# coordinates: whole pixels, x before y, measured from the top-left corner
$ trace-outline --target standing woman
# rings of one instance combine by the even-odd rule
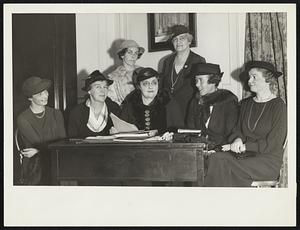
[[[65,135],[64,120],[62,114],[60,111],[47,106],[49,93],[48,94],[48,89],[51,85],[51,81],[46,79],[42,79],[38,77],[34,76],[25,80],[23,87],[23,92],[30,102],[30,106],[17,117],[17,125],[20,138],[24,148],[21,151],[23,156],[22,163],[23,173],[25,181],[25,184],[32,185],[49,185],[51,181],[50,174],[50,154],[47,149],[48,144],[59,139],[65,138],[66,134]]]
[[[159,76],[158,72],[151,68],[140,68],[136,76],[136,90],[123,102],[121,118],[130,123],[136,125],[139,130],[148,130],[157,129],[160,135],[167,131],[174,131],[172,130],[183,126],[183,124],[179,123],[183,120],[177,118],[179,117],[175,115],[180,112],[179,107],[175,102],[170,102],[173,104],[170,104],[168,96],[159,92]]]
[[[137,59],[141,57],[145,50],[144,48],[139,46],[134,40],[124,40],[121,44],[117,52],[118,56],[122,61],[122,65],[118,67],[111,73],[107,75],[109,79],[114,81],[112,85],[109,88],[108,96],[115,102],[121,105],[126,96],[135,89],[133,82],[132,75],[134,70],[138,67],[136,64]]]
[[[283,147],[287,132],[287,117],[286,106],[282,99],[277,96],[278,87],[277,78],[282,74],[276,71],[275,67],[271,63],[260,61],[253,61],[246,64],[246,70],[249,75],[248,83],[252,92],[256,96],[245,99],[242,103],[237,129],[230,138],[233,142],[223,146],[223,152],[218,152],[210,156],[208,170],[205,180],[205,186],[216,186],[220,187],[227,186],[235,187],[242,186],[249,187],[254,180],[277,180],[282,163],[283,151]]]
[[[161,87],[166,90],[171,94],[172,98],[178,102],[181,111],[182,117],[185,121],[187,113],[188,108],[188,104],[192,98],[195,91],[194,83],[190,74],[192,64],[197,63],[206,63],[205,59],[197,54],[191,51],[190,47],[193,37],[189,32],[188,28],[182,25],[174,25],[171,30],[172,34],[171,37],[171,41],[174,48],[175,52],[165,59],[163,67],[163,79]]]
[[[92,72],[85,81],[85,86],[81,89],[88,93],[89,97],[86,101],[78,105],[71,111],[69,120],[68,129],[68,137],[75,137],[84,138],[89,136],[108,135],[110,134],[110,130],[113,125],[113,123],[109,115],[113,112],[117,117],[120,113],[120,109],[118,105],[109,98],[107,96],[108,92],[108,88],[114,81],[107,79],[99,70],[95,70],[97,71]]]
[[[191,102],[189,109],[187,123],[189,128],[194,129],[199,129],[203,132],[200,134],[208,136],[209,150],[214,149],[228,143],[228,138],[235,128],[238,118],[238,99],[233,93],[225,89],[217,89],[223,75],[220,69],[219,65],[208,63],[199,63],[193,65],[191,74],[195,77],[196,86],[198,90],[198,92]]]

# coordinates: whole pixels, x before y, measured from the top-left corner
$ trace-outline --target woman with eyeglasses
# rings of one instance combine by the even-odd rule
[[[122,104],[122,109],[121,118],[126,121],[132,124],[136,125],[139,130],[150,130],[157,129],[160,135],[168,130],[172,131],[174,129],[178,127],[182,127],[183,125],[176,115],[178,113],[180,113],[178,104],[174,102],[170,102],[168,97],[162,93],[159,93],[159,76],[158,72],[151,68],[140,68],[135,71],[134,75],[135,79],[136,89]]]
[[[181,113],[181,117],[186,121],[187,112],[189,103],[193,96],[196,91],[195,85],[192,76],[190,76],[191,66],[196,63],[205,63],[206,61],[203,57],[191,51],[190,46],[194,37],[190,34],[189,29],[183,25],[176,25],[171,28],[171,35],[170,40],[175,52],[165,59],[163,67],[163,77],[162,81],[161,88],[167,90],[173,99],[176,100],[180,107]]]

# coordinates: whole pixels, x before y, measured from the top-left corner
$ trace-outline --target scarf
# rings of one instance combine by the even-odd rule
[[[96,132],[100,132],[106,127],[108,118],[108,112],[107,107],[105,102],[103,106],[103,107],[97,120],[91,106],[90,100],[89,98],[86,102],[86,106],[90,108],[89,111],[89,117],[88,121],[87,126],[91,131]]]

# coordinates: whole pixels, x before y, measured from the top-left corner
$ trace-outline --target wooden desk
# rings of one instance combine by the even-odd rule
[[[202,143],[174,143],[168,142],[160,143],[156,142],[128,143],[121,142],[98,143],[82,143],[66,141],[61,141],[48,146],[51,150],[51,155],[52,181],[54,185],[123,185],[117,183],[123,182],[138,181],[139,185],[150,185],[145,181],[170,182],[191,182],[195,186],[202,186],[204,177],[204,164],[203,149],[205,145]]]

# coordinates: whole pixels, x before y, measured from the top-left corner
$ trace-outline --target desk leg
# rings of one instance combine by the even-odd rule
[[[201,149],[197,149],[196,151],[197,167],[197,186],[201,187],[202,186],[204,185],[204,157],[203,150]]]
[[[52,150],[51,153],[51,175],[52,185],[58,185],[58,179],[57,181],[58,171],[58,160],[57,160],[58,158],[59,150]]]

